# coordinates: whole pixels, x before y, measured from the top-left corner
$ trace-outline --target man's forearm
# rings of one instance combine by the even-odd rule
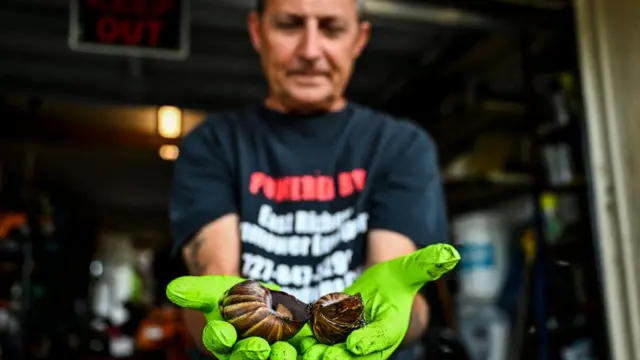
[[[207,265],[201,258],[201,250],[205,240],[204,236],[202,234],[198,234],[185,245],[183,249],[183,259],[186,267],[189,272],[189,274],[199,276],[204,274]]]
[[[182,258],[190,274],[195,276],[210,275],[232,275],[239,276],[239,241],[233,242],[234,238],[238,239],[237,228],[237,217],[232,215],[223,217],[216,222],[206,226],[185,244],[182,250]],[[184,309],[183,314],[188,330],[199,349],[209,355],[202,342],[202,332],[206,323],[204,316],[201,312],[191,309]]]
[[[429,321],[429,307],[426,299],[421,294],[417,294],[413,304],[412,309],[409,327],[405,335],[402,345],[407,345],[415,342],[419,340],[426,329]]]
[[[183,248],[182,255],[186,267],[190,275],[200,276],[205,274],[207,264],[201,260],[201,256],[200,252],[205,241],[204,235],[200,234],[191,239]],[[202,313],[196,310],[190,309],[183,309],[183,317],[191,336],[199,350],[208,355],[208,352],[202,341],[202,332],[206,324],[206,321]]]
[[[185,264],[190,274],[198,276],[203,275],[232,275],[239,276],[240,260],[240,241],[238,229],[238,217],[234,214],[228,214],[205,226],[192,238],[185,244],[182,250],[182,256]]]

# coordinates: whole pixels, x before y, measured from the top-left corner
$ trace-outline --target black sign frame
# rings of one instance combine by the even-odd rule
[[[190,55],[190,0],[181,0],[181,6],[179,38],[179,48],[174,50],[173,49],[159,48],[156,49],[148,47],[113,44],[114,45],[91,42],[86,42],[81,39],[81,31],[79,2],[85,0],[70,0],[69,34],[68,41],[69,47],[74,51],[106,55],[118,55],[132,57],[140,57],[157,58],[171,60],[184,60]]]

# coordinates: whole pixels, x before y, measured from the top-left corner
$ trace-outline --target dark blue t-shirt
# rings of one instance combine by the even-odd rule
[[[406,235],[419,246],[446,241],[447,223],[434,143],[425,132],[410,122],[397,120],[387,115],[352,103],[339,112],[307,116],[284,115],[260,106],[256,106],[210,116],[184,138],[176,164],[170,209],[171,226],[176,249],[206,224],[228,213],[239,214],[242,246],[241,273],[243,277],[275,283],[304,301],[311,301],[326,293],[342,290],[353,282],[363,269],[367,247],[366,236],[368,229],[386,229]]]

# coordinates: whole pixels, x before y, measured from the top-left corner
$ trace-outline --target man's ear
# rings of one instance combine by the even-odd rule
[[[371,26],[369,22],[362,21],[359,26],[359,32],[357,40],[355,45],[353,54],[354,58],[358,58],[368,43],[370,38]]]
[[[255,11],[251,11],[248,17],[248,29],[251,41],[254,48],[257,52],[261,52],[261,47],[260,24],[260,20],[261,22],[260,15]]]

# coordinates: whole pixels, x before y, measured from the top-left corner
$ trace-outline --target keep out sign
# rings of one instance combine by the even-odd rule
[[[187,17],[188,7],[187,0],[72,0],[70,39],[69,44],[74,50],[136,56],[149,56],[171,58],[185,58],[188,52],[188,28]]]

